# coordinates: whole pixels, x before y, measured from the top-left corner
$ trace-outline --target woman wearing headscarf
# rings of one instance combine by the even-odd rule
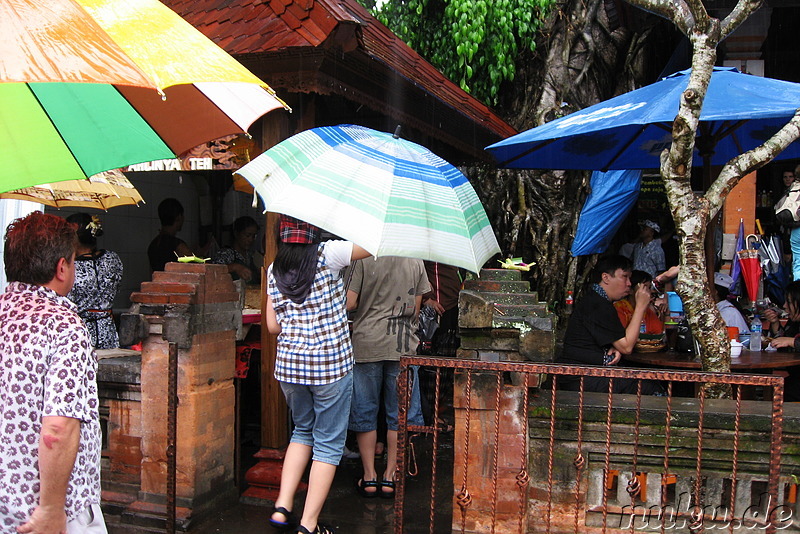
[[[266,322],[270,333],[278,335],[274,377],[278,380],[292,415],[294,428],[283,464],[280,490],[269,523],[277,529],[308,534],[332,534],[335,530],[319,523],[318,519],[343,453],[353,387],[353,356],[345,306],[345,290],[339,274],[352,261],[370,256],[368,252],[358,246],[346,241],[320,241],[321,233],[317,227],[282,214],[280,222],[277,256],[267,272]],[[312,463],[304,509],[299,521],[291,511],[296,491],[310,459]]]
[[[84,213],[76,213],[67,218],[68,222],[77,224],[78,245],[75,262],[75,283],[67,297],[77,305],[79,315],[84,321],[91,335],[95,348],[104,349],[119,347],[119,340],[112,312],[112,305],[117,293],[123,273],[123,263],[116,252],[97,248],[97,238],[103,235],[100,218]]]

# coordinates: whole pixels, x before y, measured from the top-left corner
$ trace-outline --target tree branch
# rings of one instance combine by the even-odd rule
[[[691,10],[685,1],[681,0],[625,0],[630,4],[657,15],[672,21],[683,34],[688,36],[695,24],[695,20]]]
[[[730,160],[722,169],[718,177],[707,191],[706,196],[710,204],[712,218],[721,208],[725,198],[742,177],[765,165],[771,161],[791,144],[800,137],[800,110],[798,110],[790,121],[763,144]]]
[[[739,0],[734,8],[721,23],[721,30],[720,41],[722,41],[744,22],[747,18],[761,7],[763,0]]]

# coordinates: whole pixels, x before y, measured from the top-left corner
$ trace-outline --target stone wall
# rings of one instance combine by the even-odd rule
[[[457,354],[459,358],[487,361],[531,361],[544,362],[553,360],[555,348],[555,317],[547,310],[547,303],[540,302],[536,292],[531,292],[529,282],[521,280],[521,271],[500,269],[482,269],[479,279],[467,280],[459,296],[459,334],[462,342]]]
[[[638,437],[636,433],[636,396],[618,394],[613,398],[608,477],[605,472],[608,407],[605,394],[585,393],[580,452],[578,448],[578,393],[558,391],[555,440],[553,446],[552,532],[573,532],[576,507],[576,460],[579,452],[586,462],[577,486],[579,524],[584,532],[602,525],[604,500],[607,507],[607,527],[628,531],[631,525],[639,532],[659,532],[662,518],[669,532],[689,532],[689,511],[695,490],[698,452],[699,400],[694,398],[672,398],[668,446],[665,450],[667,398],[643,397],[641,406]],[[800,519],[793,494],[798,490],[796,476],[800,470],[800,406],[785,404],[783,423],[783,449],[777,502],[768,502],[767,487],[773,404],[762,401],[742,401],[739,438],[735,434],[735,402],[731,400],[705,400],[700,471],[706,531],[723,530],[731,521],[735,532],[763,531],[756,523],[763,520],[767,511]],[[530,401],[530,518],[541,516],[547,506],[550,427],[550,392],[545,391]],[[637,438],[636,473],[642,492],[632,500],[627,488],[633,472],[633,453]],[[730,515],[731,481],[735,443],[737,464],[734,510]],[[790,521],[782,525],[782,532],[800,532]],[[662,480],[666,456],[668,478]],[[712,515],[719,520],[709,524]],[[665,493],[662,504],[662,481]]]
[[[578,392],[558,392],[552,436],[551,431],[551,391],[528,388],[529,400],[525,407],[524,374],[476,369],[456,371],[454,405],[456,414],[453,489],[453,531],[477,532],[575,532],[577,515],[577,532],[661,532],[661,520],[669,532],[690,533],[691,511],[697,482],[700,399],[676,397],[670,400],[669,447],[665,447],[667,436],[665,421],[668,399],[661,397],[642,397],[637,434],[637,398],[631,394],[613,396],[610,433],[606,423],[609,412],[606,394],[584,393],[581,415]],[[763,518],[769,513],[780,520],[782,532],[800,532],[800,510],[796,501],[800,471],[800,404],[786,403],[782,419],[774,417],[771,401],[742,401],[737,437],[735,400],[704,400],[703,438],[700,456],[700,484],[706,531],[726,531],[731,524],[734,532],[763,531]],[[780,477],[776,500],[768,495],[770,451],[773,423],[782,425],[783,434]],[[634,468],[634,450],[636,479],[642,491],[632,500],[628,489]],[[736,484],[732,483],[734,454],[736,458]],[[734,510],[730,509],[731,495],[734,499]]]

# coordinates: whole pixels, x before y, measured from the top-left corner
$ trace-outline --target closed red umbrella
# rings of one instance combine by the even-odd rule
[[[754,302],[757,300],[759,287],[762,271],[758,250],[758,237],[752,234],[747,237],[747,248],[737,251],[742,278],[745,284],[749,299]],[[751,244],[751,238],[755,241]]]

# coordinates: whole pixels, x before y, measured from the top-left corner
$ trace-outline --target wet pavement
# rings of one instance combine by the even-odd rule
[[[361,460],[343,460],[339,467],[331,490],[320,518],[320,522],[335,527],[337,534],[390,534],[394,532],[394,500],[378,498],[364,499],[357,494],[354,483],[361,475]],[[427,533],[431,511],[430,500],[432,437],[423,435],[415,438],[418,472],[416,476],[406,478],[403,533]],[[240,503],[192,526],[188,532],[192,534],[212,534],[216,533],[233,534],[268,533],[274,531],[266,521],[274,503],[266,501],[261,505]],[[452,433],[440,435],[439,459],[437,465],[437,493],[435,511],[435,532],[450,532],[450,517],[452,502]],[[294,510],[302,510],[305,493],[297,493]]]

